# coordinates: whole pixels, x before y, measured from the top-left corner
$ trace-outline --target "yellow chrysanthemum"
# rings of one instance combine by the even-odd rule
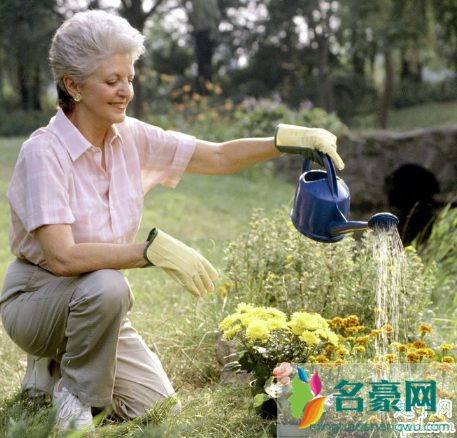
[[[363,345],[360,345],[356,346],[352,349],[357,352],[361,352],[366,351],[365,347]]]
[[[428,357],[429,353],[427,349],[428,348],[420,348],[415,351],[415,353],[419,356],[424,357]]]
[[[295,312],[291,316],[290,320],[289,325],[293,333],[298,336],[302,334],[304,330],[315,331],[322,328],[321,322],[316,315],[312,315],[308,313]],[[325,324],[327,324],[325,321],[324,319]]]
[[[238,315],[236,314],[235,314],[227,316],[219,325],[219,328],[222,330],[229,329],[232,325],[234,322],[238,320]]]
[[[447,351],[453,348],[450,344],[444,343],[440,345],[439,349],[444,350],[442,351]]]
[[[454,364],[455,362],[454,358],[453,358],[449,356],[444,356],[442,360],[444,362],[442,363]]]
[[[427,348],[427,353],[428,353],[427,357],[433,359],[435,357],[435,353],[434,350],[433,350],[429,348]]]
[[[242,328],[240,324],[235,324],[235,325],[228,329],[224,331],[223,338],[227,340],[231,340],[236,334],[242,330]]]
[[[268,329],[265,325],[263,321],[257,320],[253,320],[248,326],[246,329],[246,335],[250,340],[254,342],[258,339],[265,343],[268,338],[269,334],[269,330]]]
[[[320,341],[319,339],[314,333],[307,330],[305,330],[299,337],[299,339],[306,343],[307,345],[312,346],[313,346],[319,343]]]

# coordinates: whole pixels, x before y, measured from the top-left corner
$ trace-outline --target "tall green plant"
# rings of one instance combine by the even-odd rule
[[[436,287],[432,295],[432,299],[436,308],[442,316],[454,311],[457,304],[457,298],[455,292],[457,288],[457,208],[452,208],[452,204],[448,204],[443,210],[433,225],[430,236],[425,245],[420,248],[419,252],[424,261],[424,271],[429,272],[433,271],[436,279]]]
[[[320,243],[305,237],[297,232],[284,211],[278,211],[273,219],[264,218],[261,210],[254,212],[249,230],[236,241],[229,244],[226,250],[226,266],[230,285],[231,305],[236,306],[240,301],[256,305],[273,306],[290,314],[300,309],[319,313],[325,318],[329,319],[339,316],[357,315],[362,325],[374,327],[376,302],[375,293],[378,271],[373,249],[376,236],[370,231],[365,232],[361,241],[357,241],[349,235],[336,244]],[[425,308],[428,303],[434,280],[433,274],[425,274],[423,264],[413,247],[405,251],[406,269],[402,302],[406,312],[404,320],[407,321]]]

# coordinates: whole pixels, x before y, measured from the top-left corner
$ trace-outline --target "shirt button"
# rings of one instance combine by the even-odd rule
[[[100,180],[104,180],[105,179],[104,175],[100,175],[99,179],[100,177]]]

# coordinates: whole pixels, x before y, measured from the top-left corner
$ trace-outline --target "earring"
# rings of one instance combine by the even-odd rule
[[[81,99],[81,95],[79,93],[75,93],[73,97],[74,101],[76,102],[80,102]]]

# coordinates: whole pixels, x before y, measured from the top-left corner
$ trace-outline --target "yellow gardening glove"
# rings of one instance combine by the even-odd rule
[[[344,163],[336,151],[337,148],[336,143],[337,137],[325,129],[317,128],[309,128],[285,124],[281,124],[277,126],[275,134],[275,145],[278,150],[285,153],[299,154],[311,160],[324,166],[322,159],[319,152],[328,155],[333,161],[336,166],[340,170],[344,168]]]
[[[148,243],[144,252],[144,258],[153,265],[161,268],[176,281],[190,292],[197,297],[204,297],[208,292],[212,292],[214,289],[213,281],[218,280],[218,274],[209,261],[193,249],[154,227],[149,234],[148,239]]]

